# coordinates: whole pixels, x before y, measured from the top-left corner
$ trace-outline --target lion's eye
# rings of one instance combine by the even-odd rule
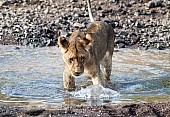
[[[73,63],[73,58],[70,58],[69,61],[71,63]]]
[[[85,58],[84,56],[80,56],[82,57],[80,58],[82,62],[86,59]]]

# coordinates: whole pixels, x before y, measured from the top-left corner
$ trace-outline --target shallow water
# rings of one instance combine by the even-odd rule
[[[110,88],[104,88],[98,85],[96,86],[88,86],[92,83],[90,81],[83,77],[76,78],[77,91],[71,92],[71,93],[63,91],[63,84],[62,77],[63,67],[63,63],[59,49],[57,47],[45,48],[36,48],[20,47],[20,49],[16,49],[16,46],[4,46],[0,45],[0,104],[15,105],[33,105],[56,104],[94,104],[113,103],[140,101],[170,101],[170,51],[168,50],[158,51],[160,50],[151,50],[145,51],[129,49],[121,49],[117,52],[114,53],[112,64],[113,64]],[[85,87],[87,88],[81,88],[81,86]]]

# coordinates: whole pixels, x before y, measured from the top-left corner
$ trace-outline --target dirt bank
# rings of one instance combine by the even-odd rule
[[[170,117],[170,102],[164,103],[157,102],[153,103],[146,103],[126,104],[116,104],[97,106],[78,106],[74,105],[68,106],[70,105],[51,107],[33,107],[29,108],[19,107],[14,107],[0,106],[0,116],[3,117],[28,117],[32,116],[45,117],[98,117],[123,117],[147,117],[145,116],[152,117]]]

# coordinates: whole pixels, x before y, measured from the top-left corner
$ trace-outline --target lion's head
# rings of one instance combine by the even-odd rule
[[[74,32],[73,32],[69,40],[63,39],[64,38],[60,36],[58,39],[58,43],[59,47],[60,48],[63,55],[63,59],[65,63],[68,67],[72,74],[72,75],[77,76],[79,76],[84,73],[84,65],[89,59],[89,50],[92,45],[92,39],[90,35],[83,32],[80,32],[79,30]]]

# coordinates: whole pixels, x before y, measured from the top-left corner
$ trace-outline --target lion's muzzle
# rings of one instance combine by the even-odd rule
[[[75,67],[72,73],[74,74],[72,75],[79,76],[82,74],[83,74],[84,70],[83,67]]]

